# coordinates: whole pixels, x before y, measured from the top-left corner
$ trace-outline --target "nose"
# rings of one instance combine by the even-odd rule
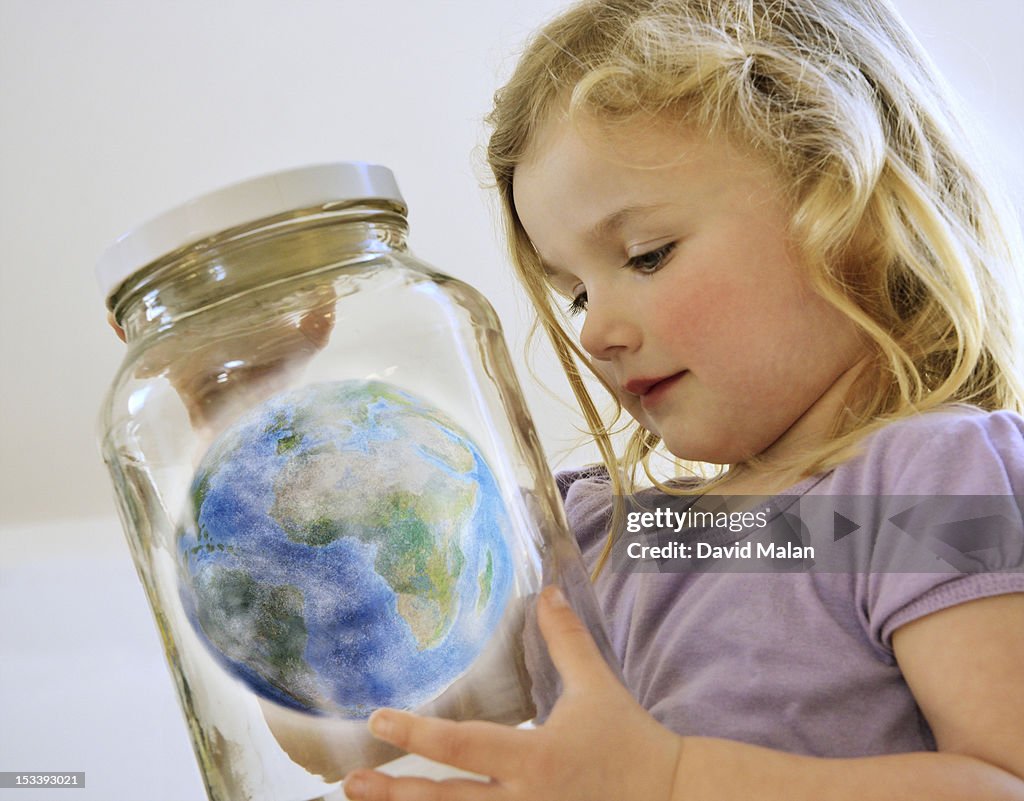
[[[641,330],[634,314],[630,312],[628,297],[602,297],[588,290],[588,300],[585,319],[580,334],[580,345],[596,360],[610,360],[618,352],[629,352],[638,348],[641,342]]]

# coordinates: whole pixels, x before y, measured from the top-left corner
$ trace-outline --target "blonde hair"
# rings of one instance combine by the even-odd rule
[[[831,437],[793,464],[805,476],[826,470],[849,457],[862,436],[899,418],[957,401],[988,409],[1022,410],[1021,241],[1016,216],[984,186],[948,91],[896,12],[885,0],[588,0],[569,9],[544,27],[529,43],[508,83],[496,93],[487,154],[500,197],[513,264],[536,309],[537,323],[549,336],[609,472],[617,501],[611,531],[622,521],[621,495],[633,491],[640,465],[653,481],[647,460],[660,439],[637,423],[621,456],[615,454],[609,431],[586,387],[579,367],[589,362],[572,335],[538,257],[516,213],[512,190],[514,173],[555,106],[569,98],[570,116],[587,113],[610,124],[658,114],[745,145],[771,164],[792,189],[791,237],[819,293],[857,325],[872,352],[871,369],[863,371],[851,396],[857,399],[835,422]]]

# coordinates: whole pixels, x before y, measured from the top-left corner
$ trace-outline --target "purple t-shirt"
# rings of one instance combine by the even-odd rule
[[[981,597],[1024,591],[1024,573],[1017,569],[977,572],[913,573],[864,570],[836,572],[714,572],[640,573],[607,565],[594,585],[626,682],[641,704],[666,726],[681,734],[721,737],[807,755],[849,757],[936,749],[934,738],[894,659],[891,638],[897,628],[921,616]],[[809,478],[787,491],[785,496],[1024,496],[1024,418],[1009,412],[988,413],[966,405],[955,405],[892,424],[869,437],[858,455],[825,474]],[[558,474],[568,519],[589,568],[594,566],[605,540],[613,502],[606,473],[592,469]],[[1017,513],[1010,522],[1019,547],[1024,541],[1024,524]]]

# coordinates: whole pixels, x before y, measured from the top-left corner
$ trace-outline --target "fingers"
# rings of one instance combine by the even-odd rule
[[[113,311],[108,311],[107,318],[108,323],[115,333],[123,342],[126,341],[125,332],[117,322],[115,317]]]
[[[311,310],[304,314],[299,323],[298,327],[301,333],[319,350],[325,347],[329,341],[334,324],[333,306],[325,307],[319,307]]]
[[[495,798],[496,787],[485,782],[463,779],[452,779],[441,781],[411,777],[392,777],[379,772],[362,770],[353,772],[346,777],[344,785],[345,794],[352,801],[487,801]]]
[[[370,731],[374,736],[391,743],[402,749],[457,768],[490,777],[508,775],[517,763],[521,738],[526,733],[500,724],[472,721],[458,722],[437,718],[423,717],[395,710],[385,709],[373,712],[369,721]]]
[[[606,664],[589,631],[569,606],[560,590],[554,586],[549,586],[541,593],[538,608],[538,622],[552,660],[563,681],[566,693],[606,684],[609,680],[619,684]]]

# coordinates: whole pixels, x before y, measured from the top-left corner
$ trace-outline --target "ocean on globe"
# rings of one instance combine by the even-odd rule
[[[192,510],[178,537],[182,600],[188,617],[220,663],[264,698],[306,712],[362,719],[379,706],[413,708],[437,697],[471,666],[502,618],[514,579],[507,538],[512,527],[494,476],[476,446],[454,422],[416,397],[384,382],[354,380],[317,384],[274,397],[238,420],[213,443],[197,469],[190,491]]]

